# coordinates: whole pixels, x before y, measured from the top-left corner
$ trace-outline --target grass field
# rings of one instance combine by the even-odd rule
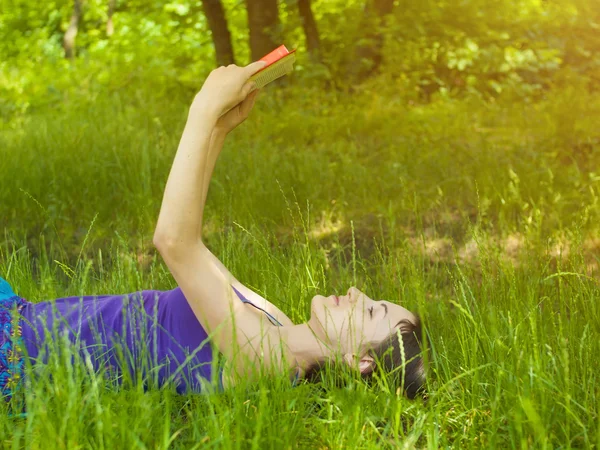
[[[9,416],[4,404],[0,416],[0,435],[3,448],[238,448],[242,449],[441,448],[600,448],[600,291],[599,287],[600,99],[576,87],[533,102],[438,99],[427,105],[410,104],[386,92],[346,97],[332,93],[266,90],[248,122],[228,139],[209,192],[205,233],[208,245],[240,280],[274,302],[295,321],[306,320],[311,296],[345,291],[354,284],[376,299],[388,299],[420,313],[431,341],[427,402],[407,400],[381,385],[373,388],[352,380],[340,387],[331,381],[292,388],[281,380],[266,380],[219,394],[179,396],[169,389],[144,391],[139,383],[116,388],[83,365],[70,366],[69,359],[56,357],[38,371],[53,376],[31,376],[26,389],[27,418]],[[174,282],[151,243],[163,189],[187,111],[186,99],[165,100],[117,91],[102,97],[39,109],[5,127],[0,135],[0,272],[22,297],[35,301],[72,295],[173,288]]]

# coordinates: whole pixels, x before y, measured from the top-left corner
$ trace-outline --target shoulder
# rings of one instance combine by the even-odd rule
[[[236,280],[232,285],[235,291],[245,299],[249,301],[254,305],[262,309],[271,315],[283,326],[290,326],[294,325],[290,318],[272,303],[251,289]]]

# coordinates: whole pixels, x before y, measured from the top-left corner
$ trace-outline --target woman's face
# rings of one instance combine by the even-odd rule
[[[332,295],[328,297],[317,295],[311,300],[311,316],[309,323],[318,335],[336,350],[340,350],[344,354],[362,355],[368,348],[376,346],[397,330],[398,323],[405,319],[413,322],[417,319],[414,314],[402,307],[387,301],[374,301],[355,287],[351,287],[345,296]]]

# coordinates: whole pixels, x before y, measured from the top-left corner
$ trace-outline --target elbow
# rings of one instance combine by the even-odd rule
[[[175,238],[173,236],[160,232],[158,230],[154,233],[153,240],[153,244],[154,246],[162,256],[173,253],[175,248],[177,247],[177,243]]]
[[[202,247],[203,245],[201,241],[191,243],[177,237],[172,234],[161,232],[158,230],[154,232],[153,240],[153,244],[164,260],[177,260],[182,258],[186,255],[193,252],[193,250],[199,246]]]

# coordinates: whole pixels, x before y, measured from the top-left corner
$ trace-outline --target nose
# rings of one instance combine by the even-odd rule
[[[357,288],[353,287],[350,287],[347,294],[349,299],[350,303],[356,303],[360,294],[360,292]]]

